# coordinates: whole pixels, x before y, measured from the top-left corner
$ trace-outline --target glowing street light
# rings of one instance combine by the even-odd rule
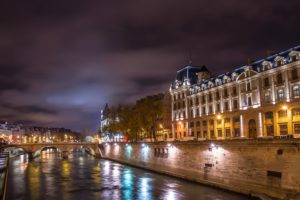
[[[222,117],[219,113],[217,116],[218,121],[219,119],[220,121]]]
[[[288,109],[287,105],[283,105],[282,108],[282,110],[287,110]]]

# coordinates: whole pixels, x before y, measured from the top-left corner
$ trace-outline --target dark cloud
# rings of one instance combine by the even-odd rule
[[[78,0],[68,1],[12,1],[3,2],[0,9],[0,106],[1,104],[0,117],[30,124],[50,126],[65,126],[69,128],[82,129],[91,128],[95,130],[99,124],[99,108],[107,102],[113,104],[133,102],[137,99],[149,94],[167,91],[177,69],[188,63],[190,51],[194,65],[205,65],[215,74],[222,73],[245,64],[248,58],[259,59],[266,56],[266,50],[280,51],[299,44],[300,27],[298,25],[300,0],[291,0],[287,2],[270,0],[256,2],[248,0],[229,0],[207,1],[192,0],[184,2],[178,0],[128,1],[108,1],[94,0],[86,2]]]

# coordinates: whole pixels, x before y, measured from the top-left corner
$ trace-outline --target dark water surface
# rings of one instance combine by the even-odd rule
[[[170,200],[185,199],[216,200],[242,200],[247,199],[247,197],[224,191],[188,182],[157,174],[105,160],[100,160],[92,157],[84,153],[76,153],[69,159],[63,159],[55,153],[48,150],[42,153],[41,157],[29,162],[26,155],[11,159],[8,183],[8,200],[13,200],[17,199],[22,200],[81,200],[98,199],[113,200],[124,199],[128,200],[135,199],[147,200],[164,199]]]

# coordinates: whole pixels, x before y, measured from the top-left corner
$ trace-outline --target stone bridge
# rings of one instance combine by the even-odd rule
[[[96,157],[102,157],[101,151],[98,143],[87,143],[83,142],[79,143],[72,143],[61,142],[57,143],[36,143],[16,144],[12,144],[1,147],[0,150],[4,151],[5,149],[14,148],[18,148],[22,149],[28,154],[30,158],[33,158],[39,156],[42,151],[46,148],[55,148],[59,150],[64,158],[67,158],[70,153],[75,149],[83,148],[89,151],[89,153]]]

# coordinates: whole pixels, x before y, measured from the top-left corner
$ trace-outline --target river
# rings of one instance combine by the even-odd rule
[[[122,199],[129,200],[133,199],[148,200],[164,199],[169,200],[191,199],[208,200],[243,200],[248,198],[244,196],[229,192],[212,188],[166,176],[135,168],[110,161],[97,159],[83,152],[74,153],[69,159],[62,159],[59,154],[52,150],[42,151],[41,156],[29,162],[27,155],[22,155],[11,159],[8,180],[8,200],[87,200],[92,199],[115,200]]]

